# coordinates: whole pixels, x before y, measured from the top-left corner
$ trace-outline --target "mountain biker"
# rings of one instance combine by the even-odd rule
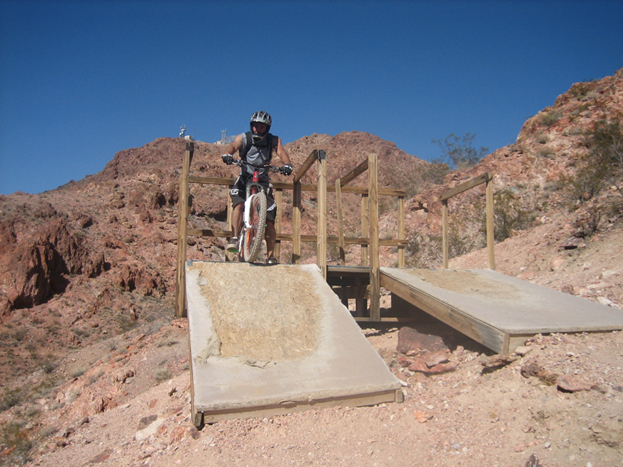
[[[248,162],[256,166],[262,166],[270,163],[274,152],[284,164],[282,173],[289,176],[293,170],[290,159],[279,137],[269,133],[272,122],[271,116],[262,110],[252,114],[250,121],[250,132],[239,134],[231,144],[227,146],[222,156],[223,162],[229,165],[233,163],[233,154],[238,150],[240,159]],[[227,250],[231,252],[238,252],[238,240],[243,224],[243,208],[246,195],[246,183],[253,175],[253,167],[243,165],[234,186],[230,192],[233,206],[232,222],[234,236],[228,241]],[[274,222],[276,214],[276,204],[273,197],[268,169],[262,168],[260,172],[260,184],[265,187],[267,196],[267,223],[265,233],[267,252],[267,264],[276,264],[278,260],[273,256],[276,240],[276,232],[274,226]]]

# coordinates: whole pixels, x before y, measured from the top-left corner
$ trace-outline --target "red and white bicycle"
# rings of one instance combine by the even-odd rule
[[[264,187],[259,182],[259,172],[262,167],[276,173],[284,173],[283,167],[267,165],[261,166],[255,166],[243,160],[234,160],[232,163],[241,167],[245,165],[253,167],[253,176],[246,185],[246,197],[244,205],[243,225],[239,239],[239,250],[240,260],[247,262],[253,262],[259,254],[264,236],[266,226],[267,204],[267,195]]]

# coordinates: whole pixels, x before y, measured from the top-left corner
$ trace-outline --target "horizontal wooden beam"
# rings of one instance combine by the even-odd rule
[[[187,180],[191,183],[208,184],[223,185],[232,186],[235,182],[235,178],[229,178],[209,177],[189,176]]]
[[[235,182],[235,178],[202,177],[196,176],[189,176],[188,180],[192,183],[232,186]],[[379,188],[379,195],[405,197],[406,195],[406,191],[386,188]],[[365,187],[342,187],[342,193],[361,194],[367,194],[369,188]],[[271,182],[275,189],[293,190],[294,184],[292,183],[273,181],[275,182]],[[307,184],[301,184],[301,191],[317,191],[317,185]],[[335,186],[333,185],[327,186],[327,191],[335,193]]]
[[[484,173],[461,184],[443,193],[440,197],[440,201],[445,201],[450,198],[474,187],[491,180],[491,179],[488,173]]]
[[[225,231],[206,229],[188,229],[187,232],[188,235],[196,236],[215,237],[229,237],[233,236],[233,231]]]
[[[294,177],[294,183],[299,182],[309,169],[310,169],[314,162],[318,160],[319,154],[319,150],[316,149],[312,151],[303,164],[295,174]]]
[[[366,159],[345,176],[340,179],[340,186],[343,187],[356,178],[364,172],[368,170],[368,157]]]

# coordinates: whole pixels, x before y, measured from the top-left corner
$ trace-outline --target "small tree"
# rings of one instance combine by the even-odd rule
[[[463,136],[458,136],[452,133],[442,140],[437,139],[433,139],[432,142],[438,145],[441,149],[443,153],[441,158],[433,160],[433,163],[443,164],[444,162],[452,170],[456,169],[463,170],[476,165],[484,155],[488,152],[488,148],[484,147],[477,149],[471,146],[476,134],[467,133]]]
[[[603,185],[610,183],[614,185],[621,194],[623,194],[618,184],[623,176],[623,133],[619,120],[609,121],[602,120],[596,123],[594,129],[586,133],[586,143],[589,149],[587,160],[588,164],[588,170],[594,173],[596,177],[603,181]]]

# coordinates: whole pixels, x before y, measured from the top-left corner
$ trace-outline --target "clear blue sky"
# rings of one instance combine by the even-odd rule
[[[406,152],[428,160],[440,156],[440,149],[430,141],[451,134],[476,133],[474,144],[493,150],[514,142],[525,120],[551,104],[575,82],[604,78],[623,66],[623,0],[576,1],[441,1],[223,1],[62,1],[0,0],[0,195],[21,191],[36,194],[101,171],[119,150],[141,146],[163,136],[176,137],[182,124],[200,141],[214,142],[225,128],[230,136],[247,130],[251,113],[262,108],[273,115],[273,131],[287,143],[314,133],[336,134],[355,130],[369,132],[394,143]]]

